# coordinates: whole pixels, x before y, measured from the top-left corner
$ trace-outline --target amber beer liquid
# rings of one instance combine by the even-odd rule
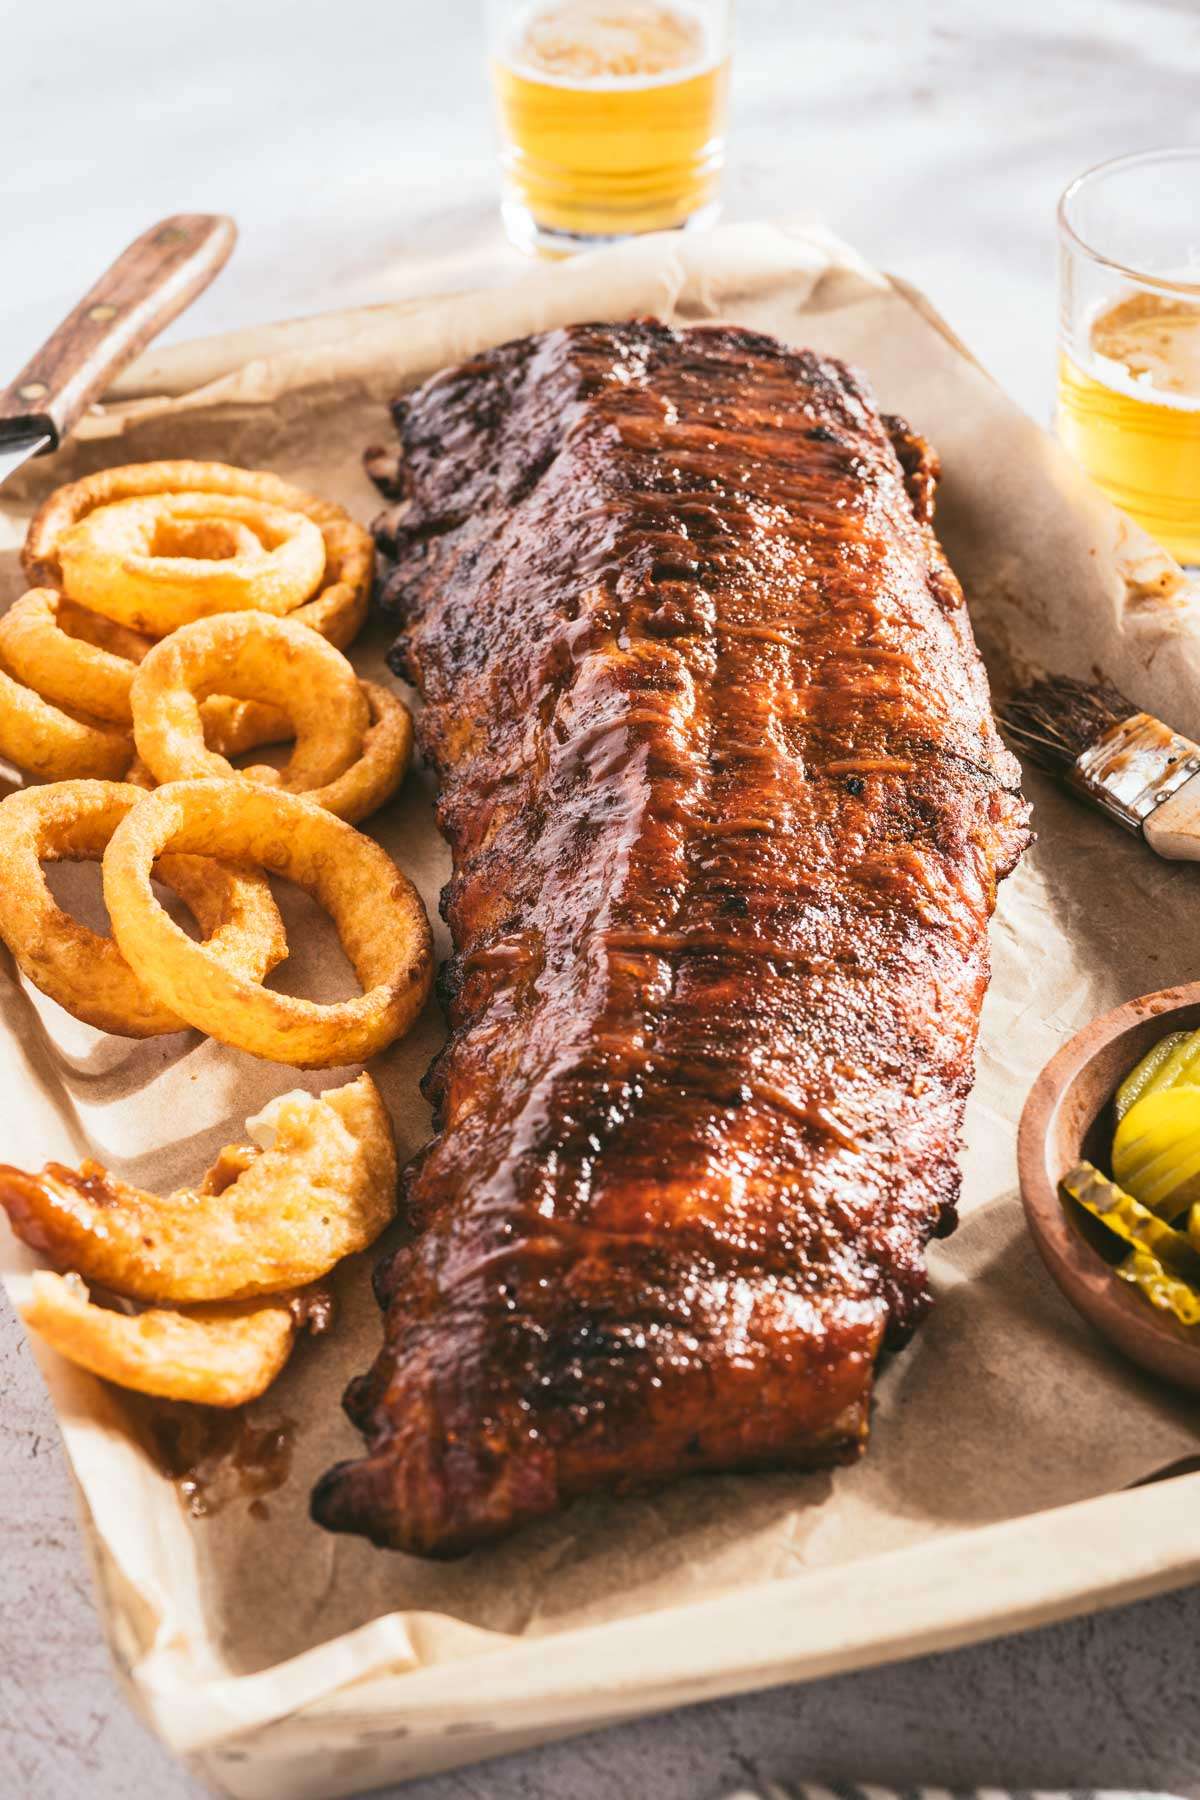
[[[1057,428],[1061,439],[1097,484],[1181,563],[1200,566],[1200,297],[1136,291],[1105,305],[1078,334],[1086,338],[1081,352],[1060,351]]]
[[[587,241],[706,222],[714,215],[724,144],[728,57],[716,10],[647,0],[553,0],[515,11],[506,34],[493,51],[492,74],[502,138],[506,192],[505,215],[510,233],[529,247],[570,250]]]

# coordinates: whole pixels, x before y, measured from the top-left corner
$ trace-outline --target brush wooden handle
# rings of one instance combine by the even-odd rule
[[[0,419],[16,420],[45,432],[55,448],[87,407],[136,354],[207,287],[228,259],[237,237],[233,220],[221,215],[179,214],[161,221],[129,246],[73,310],[0,397]]]
[[[1200,775],[1195,775],[1150,814],[1143,827],[1143,836],[1157,854],[1167,859],[1200,861]]]

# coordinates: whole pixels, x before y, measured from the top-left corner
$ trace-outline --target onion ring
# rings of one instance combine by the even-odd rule
[[[410,713],[399,697],[372,682],[360,682],[370,710],[370,724],[364,737],[360,755],[340,777],[323,787],[307,791],[305,797],[353,825],[377,811],[398,790],[410,763],[414,730]]]
[[[133,1316],[92,1304],[82,1279],[38,1270],[31,1276],[30,1297],[19,1309],[26,1325],[69,1361],[121,1386],[154,1396],[220,1407],[237,1407],[259,1396],[281,1372],[289,1357],[297,1331],[295,1312],[287,1300],[275,1299],[201,1307],[187,1313],[155,1308]]]
[[[155,647],[139,665],[131,688],[135,740],[140,758],[159,782],[216,776],[241,782],[262,781],[296,792],[325,787],[358,760],[371,715],[349,661],[322,638],[292,621],[257,614],[231,613],[197,621],[179,629]],[[199,702],[213,693],[274,702],[291,720],[296,742],[285,770],[236,770],[226,757],[206,747]]]
[[[357,636],[367,618],[374,566],[373,543],[360,543],[355,535],[361,529],[347,521],[347,526],[329,525],[321,527],[326,544],[326,574],[338,571],[337,577],[314,599],[305,603],[289,616],[296,622],[305,624],[338,649],[345,650]]]
[[[286,614],[307,601],[319,585],[325,568],[325,542],[314,520],[245,495],[213,495],[196,493],[151,495],[96,508],[63,534],[57,545],[64,590],[87,607],[135,630],[162,635],[197,618],[244,609]]]
[[[413,740],[412,716],[400,698],[376,684],[362,680],[360,685],[369,705],[371,719],[359,758],[335,781],[322,788],[305,791],[305,797],[354,825],[380,809],[398,789],[410,765]],[[206,741],[213,750],[220,745],[229,755],[288,739],[294,734],[288,720],[274,708],[252,702],[224,701],[230,709],[240,704],[245,710],[240,718],[229,716],[227,730],[219,723],[210,724],[208,709],[222,703],[216,696],[200,706]],[[137,755],[125,777],[126,782],[149,791],[159,785],[144,759]],[[269,721],[261,725],[260,714]]]
[[[97,719],[128,725],[132,718],[128,693],[137,664],[62,629],[58,618],[62,597],[52,589],[34,589],[19,597],[0,618],[0,656],[12,673],[44,698],[64,706],[78,706],[85,695],[89,712]]]
[[[97,720],[132,724],[130,690],[136,667],[155,642],[83,608],[51,589],[34,589],[22,596],[0,618],[0,655],[18,678],[44,698],[70,708],[84,695]],[[289,738],[293,732],[286,713],[264,703],[214,694],[200,706],[206,744],[227,756]]]
[[[42,779],[51,781],[87,777],[117,780],[129,766],[135,746],[128,730],[57,707],[8,673],[0,663],[0,757]]]
[[[171,783],[145,796],[116,829],[103,858],[104,894],[117,943],[143,982],[161,1002],[213,1037],[264,1058],[303,1067],[330,1067],[365,1060],[402,1036],[415,1022],[431,986],[432,938],[418,893],[376,843],[304,797],[227,779]],[[155,859],[171,849],[251,862],[298,883],[329,913],[364,992],[348,1001],[323,1004],[275,992],[223,964],[183,933],[154,898],[150,878]]]
[[[152,792],[158,785],[152,773],[140,757],[135,756],[134,760],[124,778],[126,785],[133,786],[144,792]]]
[[[199,710],[205,744],[215,754],[230,757],[257,748],[290,740],[295,733],[287,712],[264,701],[239,699],[221,694],[209,696],[201,702]]]
[[[374,1082],[365,1073],[343,1087],[316,1096],[300,1090],[279,1096],[246,1125],[252,1144],[225,1150],[199,1186],[160,1197],[125,1183],[91,1160],[76,1170],[52,1162],[37,1176],[0,1164],[0,1200],[19,1238],[47,1256],[53,1265],[131,1299],[172,1304],[244,1299],[290,1291],[326,1275],[342,1258],[368,1248],[396,1215],[397,1160],[390,1119]]]
[[[84,1022],[121,1036],[146,1037],[187,1029],[186,1022],[146,991],[112,939],[97,934],[59,908],[47,886],[40,863],[51,860],[99,860],[114,829],[143,795],[131,785],[96,781],[72,781],[21,790],[0,804],[0,933],[29,982]],[[258,979],[287,956],[286,932],[264,877],[205,858],[181,855],[164,858],[154,873],[178,894],[198,921],[213,957]]]
[[[136,665],[156,641],[147,635],[136,632],[84,607],[60,593],[55,624],[68,636],[107,651]]]
[[[250,471],[222,464],[191,461],[164,461],[108,468],[54,491],[40,507],[30,524],[22,556],[30,585],[63,587],[57,545],[64,532],[97,507],[122,499],[152,494],[200,492],[254,496],[274,506],[304,514],[319,526],[326,546],[325,588],[292,615],[342,650],[354,639],[366,617],[376,558],[371,535],[338,506],[267,473]]]
[[[239,700],[223,695],[213,695],[199,704],[205,745],[211,750],[226,757],[238,755],[254,749],[291,740],[295,731],[286,714],[279,709],[264,702]],[[125,782],[150,791],[159,784],[146,763],[136,755],[124,777]]]

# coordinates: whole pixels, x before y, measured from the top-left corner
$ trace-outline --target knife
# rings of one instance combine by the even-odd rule
[[[207,287],[232,254],[237,234],[233,219],[223,215],[181,214],[162,220],[128,246],[0,395],[0,485],[29,458],[56,450],[87,407],[134,357]]]

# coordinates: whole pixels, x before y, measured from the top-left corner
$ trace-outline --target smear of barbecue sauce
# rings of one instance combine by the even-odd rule
[[[276,1491],[287,1481],[291,1468],[295,1423],[287,1417],[272,1422],[254,1423],[246,1408],[220,1409],[166,1401],[150,1402],[141,1412],[152,1452],[162,1472],[173,1481],[191,1517],[211,1517],[236,1500],[250,1499],[249,1513],[260,1520],[271,1516],[264,1497]]]
[[[216,1408],[162,1400],[143,1399],[137,1407],[146,1439],[159,1468],[175,1485],[192,1518],[210,1518],[235,1501],[249,1499],[249,1516],[262,1521],[271,1517],[266,1497],[281,1488],[290,1476],[296,1425],[290,1417],[264,1422],[251,1417],[250,1407]],[[298,1328],[319,1336],[330,1328],[333,1316],[333,1298],[324,1288],[311,1288],[295,1296],[291,1304]]]

